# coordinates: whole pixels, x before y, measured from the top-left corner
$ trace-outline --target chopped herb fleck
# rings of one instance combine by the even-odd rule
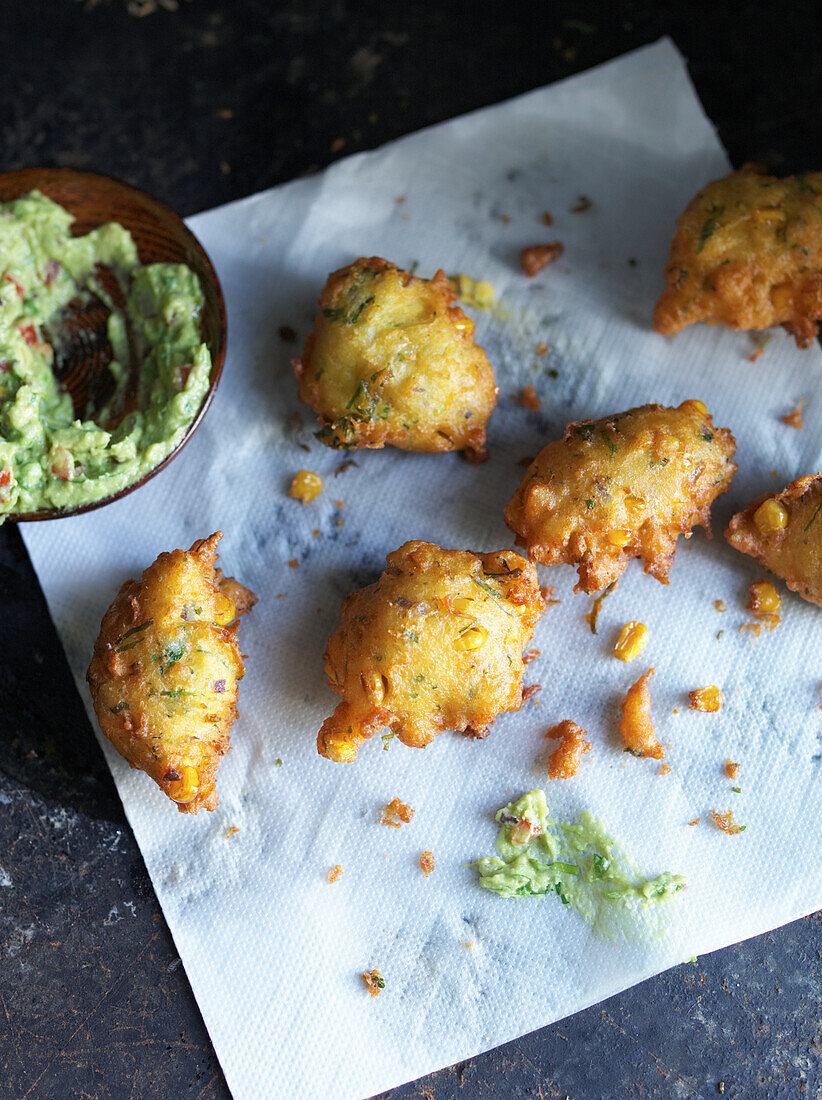
[[[177,638],[167,644],[164,648],[161,661],[161,675],[165,675],[167,671],[182,658],[185,651],[185,644],[181,639]]]
[[[127,638],[149,627],[153,622],[153,618],[149,618],[148,620],[128,630],[117,639],[115,644],[119,645],[123,641]]]
[[[704,222],[701,230],[697,248],[697,253],[701,252],[709,238],[713,235],[720,226],[718,219],[724,211],[724,207],[720,206],[713,208],[711,215]]]

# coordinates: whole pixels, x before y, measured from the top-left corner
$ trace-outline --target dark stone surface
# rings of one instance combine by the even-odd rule
[[[0,11],[0,170],[45,163],[90,168],[130,179],[187,214],[306,173],[348,153],[569,75],[668,33],[688,58],[697,88],[735,163],[755,159],[780,172],[821,167],[822,77],[811,36],[817,4],[770,5],[667,2],[464,4],[289,0],[179,0],[141,18],[132,13],[148,0],[23,0]],[[82,708],[16,529],[0,528],[0,920],[0,1094],[5,1098],[133,1098],[174,1095],[213,1100],[229,1095],[113,785]],[[822,923],[817,916],[674,970],[574,1017],[390,1094],[393,1099],[700,1097],[713,1095],[724,1080],[726,1097],[821,1095]]]

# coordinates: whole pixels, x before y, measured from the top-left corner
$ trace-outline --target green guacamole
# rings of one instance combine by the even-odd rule
[[[72,214],[36,190],[20,199],[0,205],[0,524],[8,513],[24,513],[46,508],[69,509],[103,499],[130,485],[163,461],[179,442],[198,411],[208,388],[211,364],[208,347],[201,341],[200,320],[204,297],[196,274],[183,264],[140,265],[133,239],[121,225],[110,222],[81,237],[71,237]],[[95,294],[111,310],[106,328],[112,351],[112,392],[105,409],[92,411],[97,421],[75,419],[70,396],[61,391],[52,368],[60,349],[60,321],[68,304]],[[125,309],[118,310],[97,277],[97,264],[112,271],[125,299]],[[132,365],[139,370],[136,410],[124,413],[126,389]]]
[[[506,897],[555,895],[558,901],[572,906],[598,934],[610,939],[635,932],[650,906],[670,899],[688,884],[684,877],[666,872],[652,879],[643,877],[598,821],[585,811],[577,824],[556,823],[549,819],[545,795],[542,790],[532,790],[500,810],[495,817],[500,826],[496,845],[499,856],[480,858],[477,862],[480,886]]]

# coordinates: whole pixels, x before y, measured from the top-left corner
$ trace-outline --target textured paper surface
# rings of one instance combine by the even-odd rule
[[[632,565],[603,610],[596,638],[582,619],[590,601],[571,592],[575,574],[565,566],[541,574],[561,600],[538,626],[529,680],[544,684],[538,703],[499,720],[485,742],[444,734],[423,751],[370,742],[355,765],[337,765],[316,756],[315,733],[337,700],[324,682],[322,652],[345,595],[378,575],[386,554],[411,537],[485,551],[511,545],[502,510],[523,472],[517,461],[559,435],[568,419],[699,397],[737,437],[740,473],[714,512],[720,534],[734,505],[819,467],[819,349],[801,352],[780,332],[753,364],[749,336],[701,326],[666,341],[649,326],[676,217],[699,186],[725,171],[728,163],[671,43],[662,42],[586,74],[338,163],[324,173],[190,219],[222,277],[231,324],[226,370],[214,404],[194,439],[166,471],[129,498],[81,518],[21,527],[80,688],[101,616],[125,578],[136,576],[158,554],[221,528],[224,568],[255,589],[261,601],[240,631],[248,662],[230,754],[220,768],[220,809],[193,819],[178,814],[153,785],[104,746],[131,822],[231,1089],[238,1100],[277,1096],[366,1097],[561,1018],[677,962],[789,921],[822,905],[820,850],[818,609],[786,595],[783,622],[772,635],[739,634],[748,584],[763,572],[719,538],[682,541],[668,588]],[[439,267],[493,281],[509,317],[477,314],[477,335],[496,369],[501,401],[489,424],[490,463],[475,468],[458,457],[360,451],[354,467],[334,477],[343,457],[314,441],[312,415],[300,407],[280,324],[308,331],[325,274],[358,256],[377,253],[429,276]],[[585,923],[555,900],[503,900],[480,890],[468,861],[494,850],[493,812],[510,797],[544,782],[545,728],[568,716],[588,729],[595,748],[573,781],[548,783],[549,806],[561,820],[592,809],[648,871],[686,873],[691,888],[667,908],[668,934],[618,947],[593,939]],[[620,752],[617,706],[626,688],[652,663],[654,711],[672,772]],[[647,623],[651,638],[640,660],[628,668],[609,656],[618,627],[633,617]],[[554,238],[565,242],[565,257],[530,281],[518,269],[519,249]],[[285,496],[290,477],[303,466],[322,473],[326,489],[308,508]],[[717,716],[687,712],[687,690],[714,682],[723,688],[727,704]],[[378,824],[381,807],[396,795],[417,809],[413,822],[397,831]],[[748,830],[731,839],[711,825],[708,812],[732,808]],[[806,430],[794,431],[779,420],[804,394]],[[376,966],[387,988],[371,1001],[358,974]],[[509,398],[532,382],[543,402],[530,412]],[[722,771],[726,756],[741,761],[738,796]],[[426,881],[417,860],[426,847],[435,853],[437,868]],[[582,193],[594,204],[582,215],[568,212]],[[338,862],[345,875],[331,887],[326,872]]]

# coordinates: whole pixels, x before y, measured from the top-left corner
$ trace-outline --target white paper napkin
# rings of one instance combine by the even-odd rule
[[[822,906],[818,608],[786,594],[783,622],[771,635],[739,635],[747,586],[763,572],[719,538],[681,541],[669,588],[632,566],[604,607],[596,638],[582,619],[590,601],[573,593],[571,568],[542,572],[561,600],[538,626],[529,680],[544,684],[538,703],[499,720],[485,742],[444,734],[422,752],[374,739],[348,767],[316,756],[315,733],[337,701],[325,682],[321,654],[346,594],[377,576],[386,554],[411,537],[486,551],[511,545],[502,510],[523,472],[516,462],[559,434],[568,419],[697,397],[737,436],[740,472],[714,511],[718,534],[735,506],[820,466],[819,348],[801,352],[779,331],[755,363],[749,336],[702,326],[669,341],[651,332],[650,322],[676,217],[698,188],[729,165],[674,47],[666,40],[582,75],[337,163],[325,172],[198,216],[189,222],[210,253],[227,294],[230,339],[226,369],[215,403],[193,441],[165,472],[125,500],[80,518],[21,527],[83,697],[85,670],[102,614],[125,578],[136,576],[158,553],[222,528],[222,563],[261,597],[240,635],[249,660],[229,757],[221,765],[217,812],[180,816],[149,780],[104,745],[130,820],[231,1089],[238,1100],[283,1096],[362,1098],[474,1054],[592,1004],[677,962],[774,927]],[[326,272],[371,253],[431,275],[438,267],[492,281],[509,316],[478,314],[477,335],[496,369],[501,401],[489,424],[490,463],[476,468],[456,456],[416,456],[396,451],[358,453],[355,466],[335,477],[343,457],[313,440],[313,417],[299,405],[289,360],[300,349],[279,339],[281,324],[308,331]],[[598,814],[647,871],[685,873],[691,888],[668,908],[668,934],[618,947],[596,940],[579,917],[554,901],[506,901],[480,890],[468,861],[494,851],[493,812],[513,796],[544,783],[545,729],[567,716],[588,729],[595,748],[575,779],[546,785],[553,815],[568,821],[585,807]],[[672,770],[625,756],[615,728],[626,687],[653,663],[653,710]],[[630,618],[646,622],[651,642],[630,669],[609,656],[616,632]],[[518,268],[519,249],[554,238],[565,243],[565,257],[529,281]],[[303,466],[323,474],[325,491],[307,508],[285,495],[291,476]],[[716,716],[687,711],[687,690],[717,683],[727,702]],[[396,795],[416,808],[414,821],[397,831],[379,825],[380,808]],[[748,830],[729,838],[709,822],[709,811],[732,808]],[[540,412],[527,411],[509,397],[531,382],[543,401]],[[376,1001],[368,996],[359,973],[376,966],[387,985]],[[779,421],[802,395],[806,428],[797,432]],[[741,761],[738,796],[722,771],[726,756]],[[417,858],[430,847],[437,869],[424,879]],[[581,194],[593,200],[587,213],[569,213]],[[339,862],[345,875],[331,886],[326,872]]]

